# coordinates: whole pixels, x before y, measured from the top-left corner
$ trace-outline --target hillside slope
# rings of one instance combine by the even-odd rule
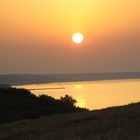
[[[137,104],[132,104],[125,106],[109,108],[106,109],[89,112],[84,112],[71,114],[59,115],[43,118],[35,120],[21,121],[14,123],[4,124],[0,125],[0,140],[140,140],[140,103],[135,103]]]

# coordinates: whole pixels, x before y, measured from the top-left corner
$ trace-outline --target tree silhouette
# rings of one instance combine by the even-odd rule
[[[69,106],[70,106],[74,107],[77,101],[71,96],[67,95],[65,95],[65,96],[60,98],[60,101],[65,104]]]
[[[31,91],[25,89],[7,88],[0,88],[0,123],[10,122],[19,120],[24,119],[32,119],[55,114],[69,113],[83,111],[87,111],[87,109],[76,107],[75,105],[77,101],[70,96],[68,95],[64,95],[66,96],[59,98],[61,99],[56,99],[50,96],[46,95],[44,95],[36,96],[30,92]]]

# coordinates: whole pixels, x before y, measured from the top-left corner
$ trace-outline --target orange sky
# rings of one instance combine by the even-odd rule
[[[0,2],[0,67],[1,65],[0,73],[66,73],[89,72],[136,71],[140,71],[140,66],[139,62],[140,58],[140,2],[139,0],[88,0],[73,0],[69,1],[63,0],[12,0],[1,1]],[[73,45],[71,39],[72,34],[79,31],[85,35],[85,42],[76,49]]]

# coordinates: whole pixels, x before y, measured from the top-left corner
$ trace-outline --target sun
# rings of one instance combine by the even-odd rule
[[[73,43],[78,44],[82,43],[84,40],[84,35],[80,33],[75,33],[72,35],[72,39]]]

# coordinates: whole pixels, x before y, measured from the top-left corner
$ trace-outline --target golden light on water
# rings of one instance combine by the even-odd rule
[[[84,108],[86,108],[86,102],[84,98],[85,97],[80,96],[78,98],[77,96],[77,101],[76,106]]]
[[[80,84],[75,84],[73,90],[75,90],[76,96],[77,97],[75,97],[77,101],[76,106],[84,108],[86,108],[86,101],[84,97],[85,96],[82,96],[81,92],[83,92],[84,85]]]
[[[45,94],[53,97],[57,99],[59,99],[62,95],[63,97],[67,94],[71,96],[75,99],[77,100],[76,106],[83,107],[87,108],[91,110],[94,109],[99,109],[114,106],[123,105],[128,104],[134,102],[139,102],[140,100],[140,80],[134,80],[114,80],[102,81],[98,81],[79,83],[75,83],[73,82],[60,84],[62,85],[66,88],[64,89],[56,89],[56,87],[58,88],[61,86],[56,83],[54,84],[45,84],[33,85],[17,86],[17,88],[36,89],[40,89],[31,91],[33,93],[38,96],[38,95]],[[46,90],[43,89],[46,88]]]
[[[74,86],[76,90],[77,89],[82,89],[84,87],[82,86],[84,85],[78,84]]]

